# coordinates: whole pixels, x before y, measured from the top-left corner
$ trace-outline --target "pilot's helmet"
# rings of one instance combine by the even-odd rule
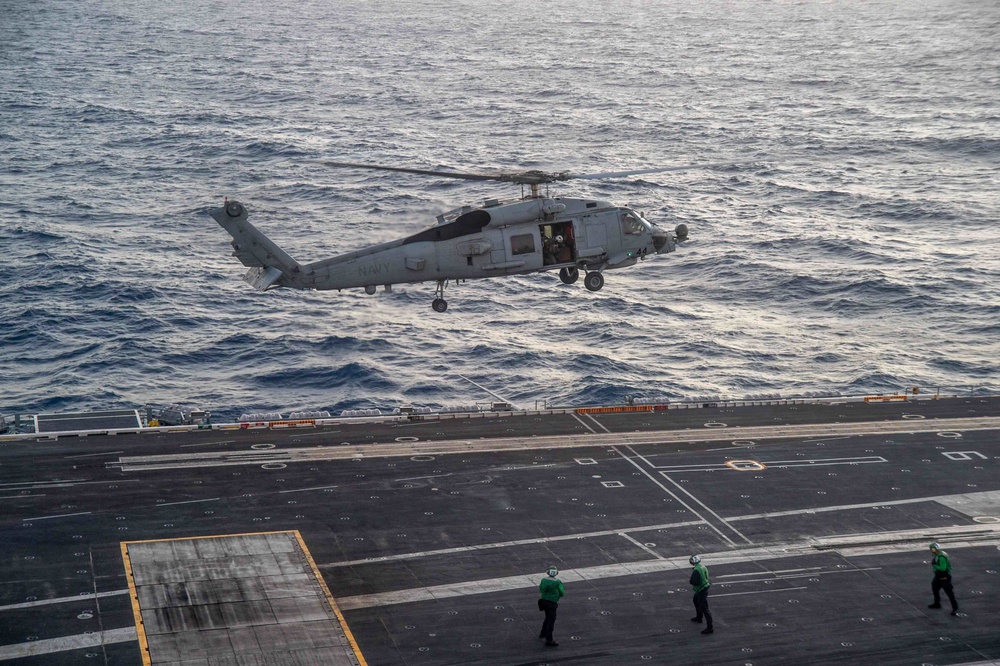
[[[554,239],[556,243],[562,243],[563,241],[564,240],[562,235],[556,235]]]
[[[558,574],[558,568],[554,565],[553,565],[548,568],[547,573],[549,577],[556,577]]]

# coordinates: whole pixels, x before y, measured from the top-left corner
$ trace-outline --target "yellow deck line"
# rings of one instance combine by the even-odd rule
[[[147,640],[138,600],[137,591],[133,575],[132,568],[128,551],[128,542],[121,542],[120,544],[130,596],[131,603],[136,625],[136,630],[143,662],[143,666],[151,666],[151,659]]]
[[[304,541],[298,530],[292,530],[313,571],[315,576],[326,596],[358,661],[360,666],[367,666],[367,663],[345,619]]]

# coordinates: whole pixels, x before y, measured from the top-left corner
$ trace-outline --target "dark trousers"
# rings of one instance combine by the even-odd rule
[[[707,629],[713,628],[713,620],[711,612],[708,605],[708,587],[694,594],[693,600],[696,611],[696,617],[699,621],[704,617],[707,622]]]
[[[950,576],[938,577],[936,575],[932,582],[932,588],[934,604],[940,605],[940,590],[944,590],[950,602],[953,611],[958,610],[958,604],[953,591],[952,580]]]
[[[540,634],[540,638],[544,638],[549,642],[553,641],[553,631],[557,613],[558,604],[552,601],[541,599],[540,604],[545,614],[545,616]]]

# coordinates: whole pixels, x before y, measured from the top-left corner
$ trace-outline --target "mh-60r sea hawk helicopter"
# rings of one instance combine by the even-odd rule
[[[209,213],[233,238],[234,255],[249,269],[243,279],[260,291],[281,287],[322,290],[361,288],[373,295],[381,284],[388,291],[395,284],[435,281],[437,285],[432,308],[443,313],[448,307],[443,295],[448,282],[556,270],[564,284],[576,283],[582,270],[586,289],[597,292],[604,286],[604,270],[631,266],[651,255],[671,252],[688,237],[687,225],[680,224],[670,233],[650,223],[637,211],[602,200],[545,196],[540,191],[540,185],[576,179],[607,179],[687,169],[721,166],[712,164],[578,175],[532,171],[513,173],[466,173],[340,162],[321,162],[326,166],[390,171],[478,181],[493,180],[522,185],[522,199],[508,202],[492,199],[479,206],[464,206],[437,216],[437,225],[407,237],[308,264],[297,262],[247,221],[247,209],[239,201],[229,201]],[[523,196],[525,184],[531,191]]]

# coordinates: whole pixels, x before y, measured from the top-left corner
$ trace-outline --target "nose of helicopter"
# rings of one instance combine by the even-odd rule
[[[688,227],[684,224],[678,224],[673,235],[659,227],[654,226],[652,235],[654,247],[657,253],[674,251],[675,243],[684,242],[688,236]]]
[[[652,237],[655,250],[658,253],[662,252],[665,246],[667,246],[670,241],[670,235],[665,231],[657,227],[654,227]]]

